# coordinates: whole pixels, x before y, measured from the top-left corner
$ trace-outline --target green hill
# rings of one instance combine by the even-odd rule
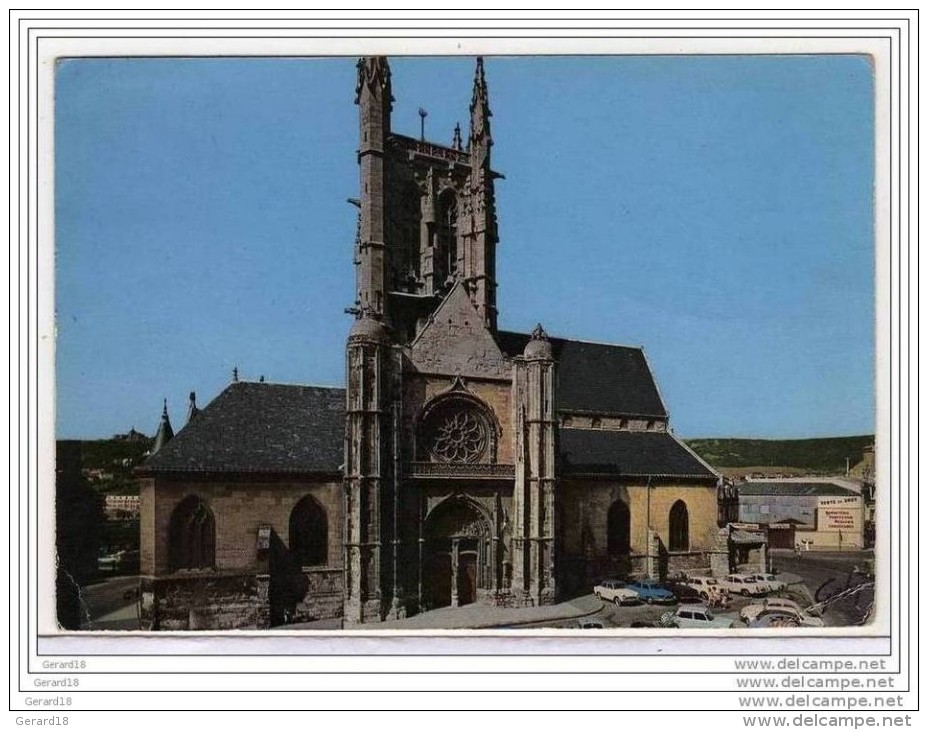
[[[740,439],[722,438],[687,439],[686,443],[712,466],[720,468],[759,467],[775,467],[779,470],[787,469],[826,474],[844,473],[848,458],[851,466],[861,461],[864,447],[874,443],[874,435],[790,440]]]
[[[139,494],[138,481],[132,470],[143,461],[145,453],[151,448],[152,439],[139,434],[129,438],[118,438],[80,441],[81,467],[84,475],[96,490],[112,494]]]

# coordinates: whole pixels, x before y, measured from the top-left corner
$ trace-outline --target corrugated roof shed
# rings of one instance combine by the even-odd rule
[[[746,482],[737,485],[739,496],[776,496],[780,497],[791,496],[860,496],[853,491],[834,484],[822,482],[791,482],[767,480]]]

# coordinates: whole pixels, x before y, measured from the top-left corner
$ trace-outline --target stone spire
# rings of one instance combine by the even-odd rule
[[[361,192],[359,232],[356,255],[357,305],[357,316],[371,316],[378,319],[386,318],[387,273],[390,269],[389,253],[387,249],[385,211],[387,207],[386,192],[388,174],[386,155],[387,142],[391,129],[392,94],[390,69],[385,56],[359,58],[357,69],[356,103],[359,107],[360,135],[358,153]]]
[[[546,359],[550,360],[552,357],[552,347],[546,332],[539,322],[531,333],[531,337],[524,350],[523,356],[527,359]]]
[[[458,150],[463,150],[463,144],[462,140],[460,123],[459,122],[455,124],[453,136],[452,148]]]
[[[488,147],[492,144],[490,128],[490,118],[492,114],[489,105],[489,98],[482,57],[477,57],[476,66],[470,110],[471,118],[470,140],[472,148],[476,144],[482,144]]]
[[[175,436],[169,418],[167,408],[167,402],[165,398],[160,424],[151,450],[151,454],[156,454],[167,443]]]
[[[392,93],[391,72],[385,56],[361,57],[357,64],[356,104],[361,104],[365,91],[375,98],[385,101],[387,114],[392,111]]]
[[[475,305],[490,330],[495,331],[497,322],[495,249],[498,241],[495,200],[494,179],[499,176],[491,170],[491,154],[490,112],[487,86],[482,58],[477,58],[470,114],[469,152],[471,167],[468,183],[468,215],[463,227],[465,242],[465,279]]]

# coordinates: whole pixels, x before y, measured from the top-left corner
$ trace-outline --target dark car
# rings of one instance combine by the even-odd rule
[[[698,590],[691,586],[681,582],[671,582],[666,586],[673,594],[679,603],[689,604],[690,603],[701,603],[703,600]]]

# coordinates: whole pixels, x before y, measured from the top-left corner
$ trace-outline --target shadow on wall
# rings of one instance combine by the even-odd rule
[[[308,578],[303,572],[302,567],[276,533],[272,531],[270,541],[269,568],[269,585],[270,625],[274,626],[291,623],[296,615],[296,607],[307,595],[309,584]]]

